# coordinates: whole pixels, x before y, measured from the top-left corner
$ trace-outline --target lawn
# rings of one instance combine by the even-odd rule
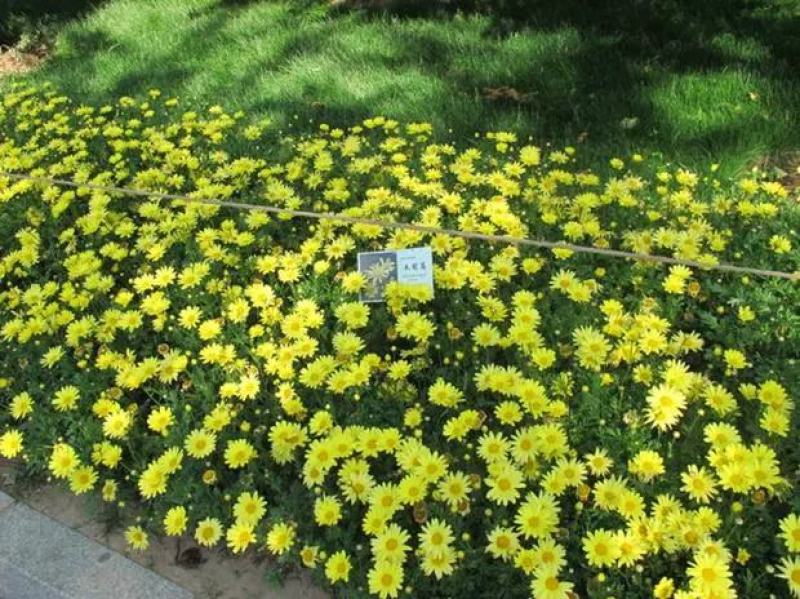
[[[479,14],[405,14],[401,11],[336,10],[314,1],[111,0],[86,7],[84,2],[64,3],[61,12],[70,15],[83,8],[83,16],[60,28],[50,61],[32,79],[53,82],[68,95],[94,104],[157,87],[193,106],[223,105],[270,117],[281,125],[298,120],[304,129],[323,121],[343,126],[378,113],[406,121],[426,120],[463,141],[478,132],[507,129],[559,147],[574,144],[594,167],[629,151],[660,152],[668,159],[695,167],[721,162],[722,173],[733,173],[787,150],[796,150],[800,136],[800,63],[795,59],[800,51],[800,9],[797,2],[766,0],[758,2],[665,2],[655,7],[641,2],[587,3],[576,0],[554,3],[532,3],[519,20]]]

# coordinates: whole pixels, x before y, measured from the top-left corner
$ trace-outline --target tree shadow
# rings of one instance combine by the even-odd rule
[[[428,36],[418,36],[414,43],[426,60],[466,89],[480,90],[482,86],[508,86],[530,99],[526,104],[487,105],[487,113],[527,113],[541,135],[551,139],[574,137],[615,140],[625,145],[653,147],[666,136],[672,149],[701,156],[742,143],[739,135],[754,137],[754,132],[732,121],[729,126],[704,125],[689,133],[669,123],[654,104],[653,91],[677,83],[676,104],[680,95],[680,83],[686,81],[690,89],[692,75],[739,72],[754,85],[771,88],[771,110],[786,122],[794,133],[771,135],[775,146],[796,145],[800,129],[795,124],[800,102],[800,13],[779,0],[683,0],[619,0],[615,2],[520,0],[364,0],[339,4],[338,14],[356,13],[377,23],[388,18],[398,23],[435,21],[452,23],[481,14],[486,23],[482,33],[487,40],[506,41],[573,29],[580,41],[578,49],[568,49],[569,73],[559,68],[564,57],[560,49],[553,50],[554,59],[536,63],[529,68],[510,66],[505,80],[486,81],[479,72],[459,73],[443,66],[451,57]],[[719,101],[737,104],[759,96],[756,91],[744,89],[737,99],[723,98]],[[554,81],[535,67],[548,63],[556,67]],[[566,77],[570,85],[557,82]]]
[[[701,161],[755,144],[767,151],[792,144],[800,137],[795,115],[800,101],[795,65],[782,58],[798,44],[784,32],[764,42],[757,24],[772,20],[776,29],[794,21],[748,13],[752,30],[730,31],[712,15],[692,29],[660,21],[657,13],[646,15],[636,1],[624,0],[619,8],[593,7],[574,0],[551,4],[550,12],[537,10],[535,1],[525,20],[514,20],[514,30],[498,32],[493,29],[505,16],[449,12],[406,14],[342,9],[320,12],[318,3],[303,9],[304,3],[216,0],[189,11],[179,26],[150,37],[167,43],[144,44],[134,29],[154,27],[149,16],[127,15],[134,30],[122,31],[107,25],[115,19],[106,17],[62,32],[59,50],[39,76],[84,101],[103,102],[118,95],[140,95],[153,86],[200,106],[219,103],[278,118],[279,126],[324,121],[342,127],[378,113],[403,120],[429,120],[441,131],[452,129],[454,138],[471,139],[475,131],[510,129],[525,137],[560,146],[585,141],[583,152],[607,161],[609,153],[639,149],[663,151],[681,159]],[[485,91],[505,87],[518,91],[522,100],[492,97]],[[681,112],[718,110],[722,116],[702,114],[695,121]],[[747,92],[760,87],[771,97],[751,101]],[[633,12],[623,18],[626,6]]]
[[[644,0],[618,0],[614,2],[595,2],[584,0],[562,0],[555,2],[540,0],[352,0],[339,3],[333,10],[341,14],[356,11],[370,18],[382,18],[388,15],[403,19],[453,19],[465,15],[485,15],[488,19],[485,35],[498,37],[529,32],[571,27],[588,34],[616,37],[619,49],[631,58],[645,56],[674,67],[685,68],[709,67],[719,63],[720,57],[710,42],[718,35],[728,33],[751,37],[770,48],[775,59],[782,62],[796,74],[800,74],[800,62],[796,60],[800,46],[800,13],[791,3],[780,0]]]
[[[99,6],[103,0],[0,0],[0,45],[11,45],[17,42],[23,35],[32,36],[43,35],[58,25],[88,12]]]

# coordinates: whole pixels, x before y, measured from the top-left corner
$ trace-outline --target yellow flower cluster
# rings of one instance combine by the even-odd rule
[[[0,171],[70,179],[77,188],[0,177],[0,333],[4,346],[0,387],[0,455],[47,471],[79,494],[97,490],[131,519],[126,538],[134,549],[147,549],[150,534],[191,535],[201,547],[225,546],[233,553],[261,550],[314,571],[321,582],[380,597],[451,595],[490,596],[500,587],[539,599],[585,596],[693,599],[800,595],[797,425],[793,397],[799,392],[796,343],[797,289],[788,281],[765,284],[682,266],[631,263],[566,251],[470,241],[457,236],[326,219],[320,221],[148,197],[129,197],[91,187],[112,185],[289,208],[495,235],[529,236],[667,255],[700,262],[743,261],[796,270],[798,206],[785,187],[757,176],[733,183],[637,156],[611,160],[608,175],[581,169],[574,148],[549,151],[508,132],[492,132],[467,149],[433,139],[432,126],[377,117],[343,130],[323,125],[314,133],[279,132],[240,113],[183,111],[178,100],[124,98],[102,107],[76,106],[53,89],[16,86],[0,104]],[[355,267],[356,252],[429,246],[434,254],[435,289],[389,283],[382,303],[364,304],[357,297],[369,282]]]

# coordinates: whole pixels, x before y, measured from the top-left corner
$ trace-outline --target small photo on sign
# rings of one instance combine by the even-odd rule
[[[397,280],[398,264],[396,251],[386,251],[382,252],[358,253],[358,269],[365,277],[367,282],[365,288],[360,295],[361,302],[380,302],[384,300],[385,287],[389,283]]]

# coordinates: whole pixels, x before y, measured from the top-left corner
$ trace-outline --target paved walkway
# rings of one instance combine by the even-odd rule
[[[151,571],[91,540],[48,517],[16,501],[0,491],[0,599],[191,599],[191,593]]]

